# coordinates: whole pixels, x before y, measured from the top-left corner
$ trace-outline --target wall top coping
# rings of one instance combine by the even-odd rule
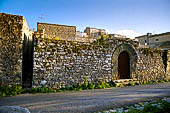
[[[57,24],[45,23],[37,22],[37,27],[39,23],[40,24],[49,25],[58,26],[71,27],[75,27],[76,29],[76,26],[64,25]]]

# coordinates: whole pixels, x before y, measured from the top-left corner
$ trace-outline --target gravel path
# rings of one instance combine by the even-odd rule
[[[29,109],[31,113],[88,113],[96,111],[103,110],[115,107],[119,107],[125,105],[134,103],[142,101],[146,101],[151,100],[156,98],[169,97],[170,97],[170,83],[158,83],[160,84],[148,85],[143,85],[130,87],[116,88],[105,89],[101,89],[82,91],[76,91],[64,92],[53,94],[25,94],[13,97],[8,97],[0,98],[0,106],[19,106],[24,107]]]

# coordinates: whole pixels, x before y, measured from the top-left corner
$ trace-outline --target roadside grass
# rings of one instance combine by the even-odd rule
[[[15,85],[13,86],[9,85],[2,87],[0,87],[0,97],[13,96],[20,95],[18,94],[30,93],[34,94],[39,93],[53,93],[67,91],[78,91],[85,90],[102,89],[114,87],[125,87],[125,85],[122,84],[118,86],[117,85],[116,83],[112,81],[108,82],[107,82],[103,79],[97,83],[89,82],[88,83],[87,77],[85,77],[84,82],[81,84],[77,84],[72,86],[68,86],[63,88],[57,89],[49,88],[44,86],[36,87],[38,88],[23,89],[21,85]],[[169,82],[169,80],[160,80],[162,81],[153,80],[155,81],[140,83],[141,84],[137,83],[135,84],[130,82],[130,83],[126,85],[127,86],[131,86],[145,84],[153,84],[160,83]]]
[[[112,109],[103,111],[95,112],[96,113],[169,113],[170,111],[170,98],[163,98],[165,99],[161,99],[157,101],[146,102],[142,103],[134,104],[130,106],[126,106],[119,108]]]

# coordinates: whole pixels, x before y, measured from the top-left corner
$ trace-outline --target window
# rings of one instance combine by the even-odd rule
[[[147,45],[147,41],[145,39],[145,45]]]

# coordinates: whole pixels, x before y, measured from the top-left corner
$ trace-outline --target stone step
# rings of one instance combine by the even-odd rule
[[[116,83],[120,83],[127,82],[139,81],[136,79],[120,79],[118,80],[112,80]]]
[[[125,81],[127,82],[122,82],[116,83],[116,86],[119,87],[123,86],[127,86],[131,84],[132,85],[139,84],[139,81]]]

